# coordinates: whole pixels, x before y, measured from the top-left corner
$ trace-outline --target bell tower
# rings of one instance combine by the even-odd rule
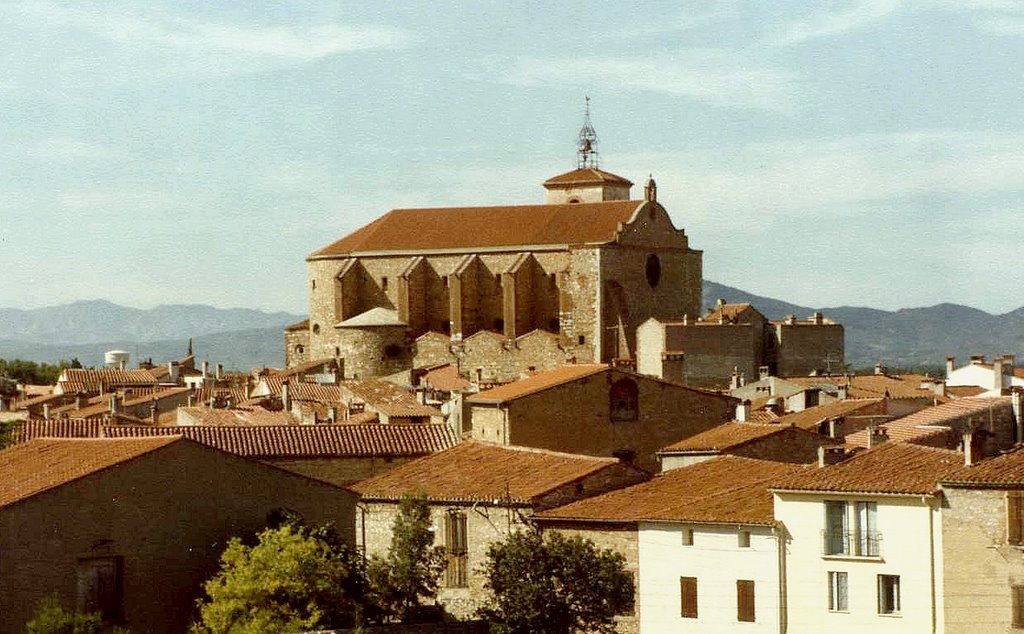
[[[598,137],[592,123],[589,105],[590,99],[588,95],[585,99],[584,124],[579,131],[576,150],[577,156],[577,169],[551,178],[544,182],[544,186],[547,191],[546,200],[547,204],[555,204],[628,200],[633,183],[625,178],[599,169]]]

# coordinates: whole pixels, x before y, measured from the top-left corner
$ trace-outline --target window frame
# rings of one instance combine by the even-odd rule
[[[844,613],[849,611],[849,580],[847,571],[827,571],[828,595],[828,610],[831,612],[837,612]]]
[[[445,586],[451,588],[459,588],[468,587],[468,520],[467,515],[462,509],[449,509],[444,515],[444,528],[445,550],[447,561],[445,572]]]
[[[891,574],[877,574],[877,610],[879,615],[888,616],[899,615],[901,612],[901,603],[900,576]]]
[[[698,618],[699,608],[698,579],[695,577],[680,576],[680,618]]]
[[[1011,627],[1017,629],[1024,629],[1024,585],[1011,585]]]
[[[103,621],[122,621],[124,613],[124,562],[122,556],[99,556],[77,558],[76,569],[77,607],[79,612],[84,613],[99,612]],[[113,577],[109,578],[110,573]]]
[[[1010,545],[1019,546],[1024,546],[1024,491],[1006,491],[1006,543]]]

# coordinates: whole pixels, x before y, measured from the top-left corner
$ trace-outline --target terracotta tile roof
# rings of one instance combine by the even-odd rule
[[[774,525],[773,498],[767,487],[773,482],[806,470],[807,466],[733,456],[723,456],[659,474],[650,481],[538,513],[535,517],[542,520],[570,520],[608,522],[663,521]]]
[[[393,500],[410,491],[420,491],[433,501],[485,501],[500,500],[518,503],[527,503],[559,487],[619,463],[617,459],[585,456],[524,447],[491,444],[468,439],[448,450],[401,465],[382,475],[361,482],[353,486],[364,498]]]
[[[337,404],[341,402],[342,396],[339,386],[331,384],[325,384],[306,382],[289,382],[290,399],[301,401],[309,401],[327,404]]]
[[[856,454],[837,464],[813,469],[774,484],[772,488],[779,490],[929,495],[935,492],[939,480],[954,472],[963,465],[963,456],[958,451],[891,441]]]
[[[131,407],[165,399],[177,397],[190,392],[192,388],[186,387],[174,387],[142,394],[134,394],[123,398],[120,402],[120,407]],[[89,418],[100,417],[111,412],[109,403],[110,395],[103,395],[90,400],[91,404],[80,409],[76,409],[72,406],[67,415],[73,418]]]
[[[48,437],[81,438],[100,437],[104,423],[99,420],[92,420],[65,418],[46,420],[31,420],[16,424],[13,430],[13,442],[24,442],[35,438]]]
[[[528,378],[483,391],[468,398],[468,403],[497,404],[502,403],[543,391],[550,388],[609,370],[609,366],[602,364],[580,364],[562,366],[554,369],[536,374]]]
[[[881,425],[888,434],[890,442],[906,442],[917,441],[940,434],[953,432],[949,424],[961,418],[973,416],[985,416],[990,409],[1011,407],[1010,397],[996,397],[992,398],[969,398],[957,399],[904,416]],[[862,430],[849,435],[844,439],[847,443],[860,446],[867,446],[868,430]]]
[[[95,438],[38,438],[0,451],[0,508],[151,452],[180,440],[181,436],[165,436],[156,438],[111,439]]]
[[[367,411],[351,414],[350,414],[348,418],[343,420],[337,421],[337,424],[364,424],[379,423],[379,415],[375,412]]]
[[[301,374],[317,374],[317,371],[333,366],[336,361],[332,358],[321,358],[302,363],[285,369],[274,372],[274,374],[269,376],[276,376],[284,378]]]
[[[215,409],[207,407],[180,407],[177,411],[197,421],[199,425],[222,426],[254,426],[258,425],[271,426],[292,425],[297,424],[288,412],[280,411],[273,411],[257,406],[250,407],[241,406],[229,409]]]
[[[851,399],[833,402],[808,408],[801,411],[781,415],[778,419],[778,423],[797,426],[803,429],[816,429],[821,422],[840,417],[855,416],[858,411],[874,406],[882,402],[883,398],[867,398],[863,399]]]
[[[65,394],[47,394],[17,401],[16,407],[20,410],[24,410],[30,407],[47,403],[62,402],[72,398],[73,400],[73,395]]]
[[[748,317],[753,318],[759,316],[763,319],[764,317],[748,303],[738,303],[736,304],[725,304],[720,307],[716,307],[709,310],[707,314],[699,320],[700,322],[711,323],[718,323],[723,320],[726,323],[733,323],[747,311],[752,311]],[[741,323],[751,323],[748,319]]]
[[[207,404],[212,396],[215,400],[230,398],[233,404],[237,405],[246,400],[244,388],[210,387],[195,388],[193,402],[197,404]]]
[[[62,388],[64,392],[75,392],[79,391],[98,392],[118,387],[137,385],[153,385],[159,382],[150,371],[141,369],[122,369],[102,368],[98,369],[66,369],[62,374],[58,383]]]
[[[381,307],[375,307],[336,324],[336,327],[354,328],[367,327],[398,326],[407,326],[406,322],[401,321],[397,310],[389,309]]]
[[[472,389],[473,385],[471,382],[461,377],[458,369],[453,363],[432,369],[426,372],[422,380],[426,384],[434,389],[447,392],[464,392]]]
[[[632,182],[620,176],[595,168],[581,168],[549,178],[544,182],[544,186],[549,189],[557,189],[567,187],[586,185],[595,185],[611,183],[632,186]]]
[[[590,243],[606,243],[614,240],[620,224],[627,223],[645,202],[636,200],[570,204],[393,210],[369,224],[310,255],[310,259],[374,252],[453,250],[549,245],[554,246]]]
[[[941,484],[945,486],[1018,487],[1024,487],[1024,446],[1018,444],[1012,449],[1002,455],[978,462],[970,466],[964,466],[948,474],[941,479]]]
[[[847,394],[849,398],[868,398],[888,396],[894,398],[930,396],[936,396],[931,389],[921,389],[922,382],[934,380],[924,375],[910,374],[895,376],[873,374],[848,376],[840,375],[827,375],[792,377],[785,377],[783,380],[809,387],[821,387],[827,389],[842,385],[848,385]]]
[[[443,415],[438,409],[418,402],[415,396],[406,390],[388,381],[377,379],[346,381],[342,383],[342,388],[364,402],[368,408],[371,408],[386,416],[434,417]]]
[[[266,459],[382,456],[405,457],[425,455],[451,447],[459,441],[448,425],[433,424],[383,425],[379,424],[359,425],[338,424],[330,425],[317,425],[260,426],[104,427],[104,434],[111,437],[144,437],[177,433],[201,443],[245,457]]]
[[[774,423],[728,422],[663,448],[659,453],[669,454],[674,453],[721,451],[741,446],[788,430],[807,434],[818,435],[792,426]]]
[[[295,331],[308,330],[309,326],[309,319],[305,319],[305,320],[289,325],[284,328],[285,331]]]
[[[945,390],[947,394],[959,398],[973,397],[988,391],[988,388],[984,388],[979,386],[947,386]]]
[[[761,408],[752,409],[751,416],[751,422],[760,423],[764,423],[775,422],[779,419],[779,415],[774,412],[774,411]]]

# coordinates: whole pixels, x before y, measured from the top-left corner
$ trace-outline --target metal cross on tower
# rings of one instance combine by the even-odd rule
[[[591,122],[589,107],[590,96],[585,96],[585,114],[584,123],[578,135],[578,168],[598,168],[598,153],[596,148],[598,139]]]

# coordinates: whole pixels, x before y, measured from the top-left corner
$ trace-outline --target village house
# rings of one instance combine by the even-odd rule
[[[582,454],[619,457],[651,471],[658,469],[656,452],[664,446],[712,428],[733,418],[737,401],[730,397],[638,374],[625,369],[596,364],[580,364],[539,373],[526,379],[479,392],[466,398],[468,433],[474,439],[497,443],[536,447]]]
[[[368,556],[387,553],[399,501],[405,494],[423,494],[428,500],[437,543],[446,547],[448,565],[437,600],[451,613],[460,618],[468,617],[485,604],[484,577],[480,569],[490,545],[521,529],[529,518],[537,511],[639,482],[650,477],[648,473],[615,459],[561,453],[533,448],[494,445],[477,441],[465,441],[450,449],[403,465],[383,475],[352,485],[362,495],[355,529]]]
[[[233,455],[175,435],[146,438],[106,439],[35,439],[0,451],[0,601],[0,634],[21,634],[37,602],[52,593],[69,609],[100,613],[108,624],[119,624],[134,632],[177,634],[187,630],[204,581],[217,571],[219,558],[230,537],[250,537],[267,525],[268,514],[284,508],[297,512],[313,525],[333,523],[344,540],[352,543],[356,497],[351,491]]]
[[[647,319],[637,330],[637,371],[662,378],[699,386],[726,387],[733,374],[753,378],[761,372],[783,376],[798,375],[842,369],[844,360],[844,328],[818,312],[803,321],[791,316],[779,321],[770,321],[748,303],[730,304],[718,299],[716,306],[703,317],[695,314],[677,316],[676,320]]]
[[[791,425],[776,423],[728,422],[661,449],[658,453],[662,471],[683,467],[724,455],[733,455],[780,462],[809,463],[817,460],[818,447],[835,444],[832,438]]]
[[[802,465],[731,456],[724,456],[659,474],[650,481],[538,513],[535,520],[545,529],[585,537],[623,554],[637,582],[634,614],[617,617],[618,632],[659,634],[665,632],[785,632],[785,539],[775,520],[769,483],[805,469]]]
[[[952,388],[968,388],[975,387],[983,390],[979,395],[990,396],[1000,396],[1006,390],[1014,387],[1024,389],[1024,368],[1017,368],[1014,354],[1006,354],[994,358],[991,363],[987,363],[984,355],[972,355],[968,364],[959,368],[955,367],[955,357],[947,357],[946,364],[946,386]]]

